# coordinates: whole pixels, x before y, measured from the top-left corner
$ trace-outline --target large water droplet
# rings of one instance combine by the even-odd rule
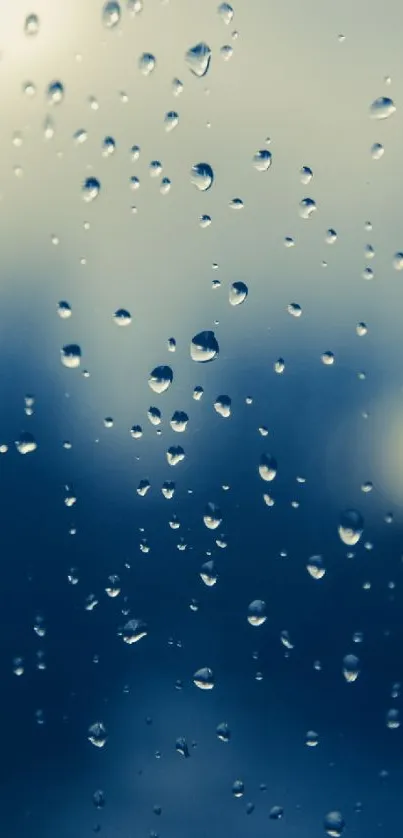
[[[374,100],[370,107],[370,114],[371,118],[378,119],[385,119],[389,117],[396,112],[396,107],[392,99],[382,96]]]
[[[114,0],[110,0],[110,2],[106,2],[103,7],[102,12],[102,21],[105,27],[110,29],[115,27],[119,23],[121,16],[121,8],[119,3]]]
[[[173,381],[173,370],[168,366],[162,365],[153,369],[148,380],[149,385],[152,390],[157,393],[160,394],[167,390]]]
[[[61,361],[64,366],[71,369],[78,368],[81,362],[81,347],[75,344],[70,345],[65,345],[61,350]]]
[[[342,814],[338,811],[331,811],[325,816],[324,821],[324,828],[327,834],[332,838],[340,838],[345,827],[345,823]]]
[[[209,529],[213,530],[219,527],[222,522],[222,516],[220,508],[215,504],[210,501],[207,505],[203,519],[205,526]]]
[[[272,156],[271,152],[266,149],[263,149],[256,152],[253,158],[253,164],[256,170],[260,172],[267,171],[270,167],[272,163]]]
[[[213,361],[218,356],[219,350],[219,346],[213,331],[204,331],[195,335],[192,339],[190,347],[190,352],[192,360],[202,363]]]
[[[211,51],[208,45],[203,42],[201,42],[188,49],[185,55],[185,60],[191,72],[199,78],[205,76],[209,69],[211,58]]]
[[[115,311],[113,317],[114,321],[117,325],[121,327],[128,326],[132,322],[132,318],[130,312],[124,309],[119,309]]]
[[[212,670],[208,667],[203,667],[196,671],[193,676],[193,680],[195,685],[199,688],[205,690],[211,690],[214,686],[214,676]]]
[[[82,188],[82,192],[83,200],[89,203],[96,199],[99,194],[101,186],[100,181],[94,177],[88,177],[84,182]]]
[[[348,546],[353,546],[357,544],[361,537],[364,524],[362,516],[358,511],[349,509],[343,512],[340,516],[338,530],[341,541]]]
[[[207,163],[200,162],[192,166],[191,173],[191,182],[201,191],[207,191],[212,185],[214,181],[214,173],[212,167]]]
[[[200,576],[202,580],[207,587],[211,587],[215,585],[217,581],[218,577],[214,567],[214,563],[211,559],[202,565],[200,573]]]
[[[257,627],[262,625],[266,622],[267,618],[266,609],[266,603],[262,600],[257,599],[253,601],[249,604],[248,609],[247,619],[250,625]]]
[[[357,656],[353,654],[347,654],[343,659],[343,664],[342,669],[345,680],[349,683],[352,683],[356,681],[359,675],[360,669],[360,664],[359,660]]]
[[[319,555],[314,555],[309,558],[306,566],[309,573],[312,578],[319,580],[323,578],[326,572],[326,569],[324,565],[323,558]]]
[[[241,304],[245,301],[248,294],[248,288],[246,284],[241,281],[237,281],[232,284],[229,291],[229,301],[232,306],[237,306]]]
[[[317,209],[317,206],[315,200],[311,198],[304,198],[300,203],[300,217],[306,220],[310,219]]]

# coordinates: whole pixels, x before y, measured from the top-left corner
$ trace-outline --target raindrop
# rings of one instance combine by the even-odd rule
[[[379,142],[375,143],[371,146],[371,155],[372,159],[377,160],[381,159],[381,158],[384,154],[384,147]]]
[[[349,683],[352,683],[356,681],[359,675],[360,669],[360,663],[358,657],[352,654],[347,654],[343,659],[343,665],[342,669],[345,680]]]
[[[37,35],[40,29],[40,22],[39,17],[35,14],[29,14],[25,19],[24,25],[24,29],[25,35],[29,36],[33,36]]]
[[[175,411],[170,421],[171,428],[176,432],[185,432],[189,418],[187,414],[183,411]]]
[[[156,60],[154,56],[150,53],[143,53],[140,57],[138,62],[138,66],[141,72],[144,76],[148,76],[154,71],[156,64]]]
[[[106,728],[102,722],[96,722],[89,726],[88,733],[88,739],[95,747],[102,748],[106,744],[107,738]]]
[[[226,743],[230,741],[231,736],[231,732],[229,727],[226,722],[221,722],[223,723],[218,724],[216,729],[216,733],[219,740]]]
[[[247,619],[250,624],[255,627],[259,627],[265,623],[267,619],[266,608],[266,603],[262,600],[257,599],[253,601],[249,604],[248,609]]]
[[[102,155],[106,158],[112,156],[115,151],[116,147],[116,143],[113,137],[109,136],[106,136],[103,141],[102,146]]]
[[[191,181],[194,186],[196,186],[199,191],[206,191],[211,188],[214,181],[214,173],[212,167],[207,163],[202,162],[193,165],[191,171]]]
[[[274,457],[268,454],[263,454],[260,459],[260,462],[258,468],[259,474],[262,479],[267,482],[273,481],[276,476],[277,472],[277,462]]]
[[[153,407],[151,406],[148,411],[147,414],[148,418],[152,425],[156,426],[160,424],[161,422],[161,412],[157,407]]]
[[[312,748],[317,746],[319,741],[319,739],[318,735],[315,731],[311,730],[309,730],[306,734],[305,738],[305,742],[307,746]]]
[[[234,16],[234,11],[232,6],[228,2],[224,2],[219,5],[217,10],[219,16],[226,25],[230,24]]]
[[[172,91],[174,96],[178,96],[182,93],[184,86],[180,79],[176,78],[175,77],[172,81]]]
[[[246,284],[242,281],[238,281],[231,284],[229,292],[229,301],[232,306],[236,306],[241,304],[245,301],[248,294],[248,288]]]
[[[171,446],[166,453],[167,461],[170,466],[175,466],[185,459],[185,454],[184,449],[180,446]]]
[[[208,45],[203,42],[201,42],[188,49],[185,55],[185,60],[191,72],[196,76],[200,78],[206,75],[210,66],[211,56],[211,51]]]
[[[386,717],[386,724],[389,729],[395,729],[399,728],[401,723],[400,718],[399,710],[395,708],[388,710]]]
[[[106,800],[105,793],[100,789],[99,789],[94,792],[93,797],[93,803],[96,808],[99,809],[103,808],[105,806]]]
[[[288,313],[296,318],[300,317],[302,314],[302,309],[300,305],[296,303],[290,303],[287,307],[287,309]]]
[[[179,122],[179,114],[175,111],[170,111],[165,114],[164,122],[166,131],[171,132],[175,128],[176,128]]]
[[[319,580],[323,578],[326,572],[326,568],[324,566],[323,558],[319,555],[314,555],[309,558],[306,566],[310,576],[316,580]]]
[[[78,368],[81,362],[81,347],[75,344],[71,344],[69,345],[65,345],[61,350],[61,361],[64,366],[71,369]]]
[[[300,203],[300,217],[306,220],[310,219],[315,212],[316,212],[317,208],[316,202],[311,198],[304,198]]]
[[[73,140],[76,145],[80,145],[84,143],[88,138],[88,134],[86,130],[84,129],[78,129],[74,134],[73,136]]]
[[[203,667],[196,671],[193,676],[193,681],[196,686],[200,689],[207,690],[211,690],[214,686],[214,677],[213,673],[211,669],[207,667]]]
[[[224,45],[220,48],[220,54],[222,58],[226,61],[227,61],[232,57],[233,53],[233,48],[231,45],[228,44]]]
[[[212,587],[217,583],[218,575],[215,570],[213,561],[209,560],[202,565],[200,572],[200,577],[204,583],[208,587]]]
[[[175,747],[175,748],[178,753],[186,758],[189,758],[190,756],[188,745],[186,740],[184,737],[180,737],[176,740]]]
[[[359,322],[356,327],[356,332],[359,337],[364,336],[368,333],[368,329],[367,325],[363,322]]]
[[[23,84],[23,93],[29,97],[33,97],[36,93],[36,87],[33,81],[28,81]]]
[[[232,786],[232,792],[234,796],[234,797],[239,798],[243,796],[244,792],[244,785],[243,781],[239,780],[235,780]]]
[[[230,200],[229,205],[230,208],[238,210],[243,209],[244,205],[244,203],[242,199],[237,197]]]
[[[346,510],[340,516],[338,530],[341,541],[348,546],[355,546],[361,538],[364,524],[361,514],[355,510]]]
[[[269,814],[269,818],[273,820],[279,820],[283,817],[284,813],[284,811],[283,807],[279,806],[273,806],[270,810]]]
[[[328,352],[323,353],[321,357],[322,363],[325,365],[333,365],[335,360],[334,355],[331,351],[326,351]]]
[[[370,114],[371,118],[378,119],[384,119],[388,118],[395,113],[396,109],[393,100],[387,97],[379,97],[373,101],[370,107]]]
[[[211,502],[209,502],[206,507],[205,513],[203,517],[203,522],[207,528],[213,530],[217,528],[222,522],[222,516],[221,511],[217,505]]]
[[[395,270],[399,271],[403,270],[403,253],[401,252],[396,252],[393,258],[393,266]]]
[[[124,642],[129,645],[136,643],[147,635],[148,631],[147,626],[142,620],[136,619],[130,619],[124,626],[120,633],[122,637]]]
[[[127,326],[132,322],[132,318],[130,312],[124,309],[117,309],[113,315],[113,319],[116,324],[117,325],[122,327]]]
[[[164,177],[161,181],[160,186],[160,193],[163,195],[168,194],[171,188],[171,182],[169,178],[168,177]]]
[[[337,238],[337,233],[333,228],[329,228],[326,233],[326,235],[325,240],[327,244],[332,244],[336,242]]]
[[[291,640],[289,632],[286,630],[282,630],[280,634],[280,638],[281,642],[288,650],[292,650],[294,647],[294,645]]]
[[[46,95],[48,102],[52,105],[59,104],[63,101],[64,95],[64,87],[61,81],[55,80],[50,83],[47,88]]]
[[[89,177],[85,179],[82,187],[83,199],[85,202],[89,203],[95,200],[99,194],[101,186],[99,180],[94,177]]]
[[[210,216],[205,214],[203,214],[200,218],[200,225],[203,229],[208,227],[209,226],[210,226],[212,220]]]
[[[173,381],[173,370],[168,366],[162,365],[153,369],[149,376],[148,383],[151,389],[156,393],[161,394],[167,390]]]
[[[217,413],[224,418],[229,418],[231,415],[231,406],[232,402],[230,397],[226,395],[221,395],[216,398],[214,404],[214,408]]]
[[[19,439],[15,443],[16,448],[19,453],[24,455],[26,454],[33,453],[37,448],[37,444],[32,434],[28,432],[24,432],[19,435]]]
[[[149,172],[151,177],[158,177],[162,172],[162,163],[158,160],[152,160],[149,165]]]
[[[266,149],[261,149],[254,154],[253,159],[253,165],[256,170],[260,172],[264,172],[268,170],[271,166],[272,162],[272,155],[270,151]]]
[[[137,439],[141,438],[143,434],[142,428],[138,425],[133,425],[130,431],[132,438]]]
[[[204,391],[202,387],[201,386],[197,386],[194,388],[193,395],[194,400],[198,401],[202,398]]]
[[[313,172],[311,168],[307,166],[303,166],[300,171],[300,178],[303,185],[308,185],[311,181],[313,177]]]
[[[332,838],[340,838],[345,827],[345,823],[342,814],[338,811],[331,811],[325,816],[324,821],[324,828],[326,833]]]
[[[102,21],[105,27],[109,29],[113,28],[119,23],[121,16],[121,8],[119,3],[114,0],[109,0],[111,1],[105,3],[102,10]]]
[[[202,363],[206,363],[214,360],[218,356],[219,350],[219,346],[213,331],[203,331],[193,336],[190,346],[190,354],[193,361]]]
[[[362,275],[363,279],[368,280],[372,280],[374,276],[374,272],[370,267],[366,267],[363,272]]]

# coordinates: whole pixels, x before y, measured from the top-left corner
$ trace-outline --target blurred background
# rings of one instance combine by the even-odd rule
[[[10,836],[74,838],[98,832],[106,838],[240,836],[356,836],[389,836],[400,822],[402,645],[403,405],[401,349],[403,238],[401,219],[401,37],[403,9],[396,0],[377,5],[319,0],[272,5],[259,0],[217,4],[216,0],[123,0],[119,3],[1,0],[0,315],[0,406],[2,751],[0,775],[1,831]],[[212,362],[198,363],[190,342],[211,341],[213,331],[219,350]],[[340,515],[353,509],[359,532],[338,533]],[[204,666],[213,671],[213,689],[198,689],[193,675]],[[262,599],[260,624],[251,626],[249,603]]]

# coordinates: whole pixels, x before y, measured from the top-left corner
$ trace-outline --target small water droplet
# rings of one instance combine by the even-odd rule
[[[326,833],[332,838],[340,838],[344,830],[345,824],[342,814],[338,811],[331,811],[326,814],[324,821],[324,828]]]
[[[229,418],[231,415],[231,406],[232,402],[230,397],[226,395],[219,395],[216,399],[214,403],[214,408],[217,413],[224,418]]]
[[[61,81],[57,80],[50,82],[46,91],[46,97],[48,102],[52,105],[60,104],[63,101],[65,93],[64,87]]]
[[[360,664],[359,660],[357,656],[352,654],[347,654],[343,659],[343,664],[342,669],[345,680],[349,683],[352,683],[356,681],[359,675],[360,669]]]
[[[211,51],[209,46],[205,42],[201,42],[188,49],[185,55],[185,60],[191,72],[196,76],[200,78],[205,76],[207,73],[210,65],[211,57]]]
[[[300,217],[308,221],[317,210],[317,206],[315,200],[311,198],[304,198],[300,203]]]
[[[257,599],[251,602],[248,607],[247,619],[250,625],[257,627],[261,626],[265,623],[267,619],[266,608],[266,603],[262,600]]]
[[[314,555],[309,558],[306,566],[310,576],[316,580],[319,580],[323,578],[326,572],[326,568],[324,566],[323,558],[319,555]]]
[[[107,158],[113,155],[115,151],[116,147],[116,143],[113,137],[109,136],[106,136],[103,141],[102,146],[102,156]]]
[[[130,325],[132,319],[131,315],[129,311],[122,308],[116,310],[113,316],[114,321],[117,325],[122,327]]]
[[[95,747],[102,748],[106,744],[107,738],[107,734],[105,726],[102,722],[96,722],[89,726],[88,733],[88,739]]]
[[[138,66],[140,71],[144,76],[148,76],[155,70],[156,64],[156,60],[153,54],[145,52],[140,57],[138,62]]]
[[[253,157],[253,165],[256,170],[260,172],[264,172],[268,170],[272,164],[272,156],[271,152],[266,149],[262,149],[257,151]]]
[[[307,166],[303,166],[300,171],[300,177],[302,184],[307,185],[310,183],[313,177],[313,172],[311,168]]]
[[[22,432],[19,436],[18,440],[15,441],[15,445],[17,450],[20,454],[24,455],[35,452],[37,448],[37,443],[34,437],[31,433],[27,432]]]
[[[216,732],[218,739],[223,742],[228,743],[231,737],[231,732],[229,726],[226,722],[222,722],[217,725]]]
[[[100,182],[97,178],[93,177],[89,177],[85,179],[82,188],[82,197],[85,202],[89,203],[95,200],[98,196],[100,192],[101,186]]]
[[[234,12],[233,8],[228,2],[223,2],[218,6],[217,11],[219,16],[224,23],[224,24],[229,25],[234,17]]]
[[[393,266],[395,270],[399,271],[403,270],[403,253],[401,252],[396,252],[393,258]]]
[[[214,676],[212,670],[208,667],[203,667],[196,671],[193,676],[193,681],[196,686],[200,689],[205,690],[211,690],[214,686]]]
[[[309,730],[306,734],[305,738],[305,742],[307,746],[312,748],[317,746],[319,741],[319,739],[318,735],[315,731],[311,730]]]
[[[361,514],[355,510],[349,509],[342,513],[339,520],[338,532],[342,542],[348,546],[355,546],[360,540],[363,530],[364,523]]]
[[[396,107],[392,99],[388,97],[381,96],[374,100],[370,107],[370,114],[371,118],[376,119],[385,119],[389,117],[396,112]]]
[[[237,306],[243,303],[246,299],[248,295],[248,288],[246,284],[241,281],[237,281],[232,284],[229,291],[229,301],[232,306]]]
[[[179,123],[179,114],[175,111],[170,111],[165,114],[164,122],[166,132],[170,132],[176,128]]]
[[[227,61],[232,57],[233,53],[233,48],[230,44],[226,44],[220,47],[220,54],[223,59],[223,60]]]
[[[25,35],[30,36],[34,36],[38,34],[40,30],[40,21],[39,16],[33,13],[28,15],[25,19],[24,28]]]
[[[81,363],[81,347],[75,344],[71,344],[69,345],[65,345],[61,350],[61,361],[64,366],[71,369],[78,368]]]
[[[377,160],[381,159],[381,158],[384,154],[385,149],[384,148],[381,143],[375,142],[371,147],[371,155],[372,159]]]
[[[243,781],[239,780],[235,780],[233,783],[232,788],[232,792],[234,796],[234,797],[239,798],[243,796],[244,792],[244,785]]]
[[[114,0],[110,0],[104,4],[102,11],[102,20],[103,24],[106,28],[111,29],[115,27],[119,23],[121,16],[121,8],[119,3]]]

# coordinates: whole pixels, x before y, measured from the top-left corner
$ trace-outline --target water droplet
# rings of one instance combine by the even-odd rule
[[[315,731],[311,730],[310,730],[306,733],[305,742],[307,746],[312,748],[317,746],[319,741],[319,739],[318,735]]]
[[[281,642],[286,649],[291,650],[295,647],[291,640],[288,630],[282,630],[280,634],[280,638]]]
[[[214,408],[216,412],[224,418],[229,418],[231,414],[231,406],[232,402],[230,397],[226,395],[221,395],[216,398],[214,404]]]
[[[265,623],[267,619],[266,608],[266,603],[262,600],[257,599],[253,601],[249,604],[248,609],[247,619],[250,624],[255,627],[259,627]]]
[[[161,422],[161,411],[156,407],[150,407],[147,413],[150,422],[155,426],[159,425]]]
[[[64,366],[71,369],[78,368],[81,362],[81,347],[75,344],[70,345],[65,345],[61,350],[61,361]]]
[[[232,306],[237,306],[243,303],[246,299],[248,295],[248,287],[244,282],[238,281],[231,284],[229,292],[229,301]]]
[[[175,128],[176,128],[179,122],[179,114],[175,111],[170,111],[165,114],[164,122],[166,131],[171,132]]]
[[[106,744],[107,738],[106,728],[102,722],[96,722],[89,726],[88,733],[88,739],[95,747],[102,748]]]
[[[133,15],[133,16],[142,12],[143,8],[143,0],[127,0],[127,6],[129,13]]]
[[[34,452],[37,448],[37,444],[34,437],[31,433],[23,432],[19,435],[19,439],[15,441],[15,445],[18,452],[23,455],[28,454]]]
[[[33,97],[36,93],[36,87],[33,81],[28,81],[23,84],[23,93],[29,97]]]
[[[329,228],[326,233],[326,235],[325,240],[327,244],[332,244],[336,242],[337,240],[337,233],[333,228]]]
[[[239,798],[243,796],[244,792],[244,785],[243,781],[239,780],[235,780],[233,783],[232,788],[232,792],[234,796],[234,797]]]
[[[13,660],[13,672],[16,676],[20,676],[24,674],[24,661],[22,657],[15,657]]]
[[[331,351],[326,351],[328,352],[323,353],[321,357],[322,363],[325,365],[333,365],[335,360],[334,355]]]
[[[200,216],[200,225],[202,229],[206,228],[210,225],[212,220],[210,216],[208,215],[204,214]]]
[[[299,318],[302,314],[302,309],[300,305],[296,303],[290,303],[287,307],[287,309],[288,313],[296,318]]]
[[[170,190],[172,185],[170,180],[168,177],[164,177],[161,181],[160,186],[160,193],[163,195],[167,195]]]
[[[212,361],[218,356],[219,350],[219,346],[213,331],[204,331],[195,335],[192,339],[190,349],[191,358],[196,362],[205,363]]]
[[[357,656],[352,654],[347,654],[343,659],[343,665],[342,669],[345,680],[349,683],[352,683],[356,681],[359,675],[360,669],[360,664],[359,660]]]
[[[113,315],[113,319],[116,324],[117,325],[122,327],[127,326],[132,322],[132,318],[130,312],[124,309],[117,309]]]
[[[101,187],[99,180],[93,177],[87,177],[82,186],[83,200],[88,203],[95,200],[99,194]]]
[[[168,465],[175,466],[185,459],[185,450],[180,446],[172,446],[167,450],[166,454]]]
[[[207,528],[213,530],[218,528],[222,522],[222,516],[220,508],[216,504],[209,502],[206,507],[206,509],[203,518],[204,523]]]
[[[362,274],[362,278],[366,280],[372,280],[374,276],[374,272],[372,268],[368,267],[366,267],[363,272]]]
[[[362,516],[358,511],[349,509],[343,512],[340,516],[338,530],[341,541],[348,546],[353,546],[357,544],[361,537],[363,529],[364,523]]]
[[[161,394],[167,390],[173,381],[173,370],[168,366],[162,365],[153,369],[149,377],[148,382],[151,389],[156,393]]]
[[[226,722],[222,722],[217,725],[216,732],[218,739],[223,742],[228,743],[231,737],[231,732],[229,727]]]
[[[315,201],[311,198],[304,198],[300,203],[300,217],[308,221],[317,210],[317,206]]]
[[[208,45],[203,42],[201,42],[188,49],[185,55],[185,60],[191,72],[196,76],[200,78],[206,75],[210,66],[211,56],[211,51]]]
[[[307,185],[310,183],[313,177],[313,172],[311,168],[307,166],[303,166],[300,171],[300,177],[302,184]]]
[[[387,97],[382,96],[374,100],[370,107],[370,114],[371,118],[378,119],[384,119],[388,118],[395,113],[396,109],[393,100]]]
[[[47,88],[46,95],[48,102],[52,105],[60,104],[64,98],[64,87],[61,81],[56,80],[49,83]]]
[[[367,325],[363,322],[359,322],[356,327],[356,332],[359,337],[364,336],[368,333],[368,329]]]
[[[207,163],[202,162],[193,165],[191,171],[191,181],[193,185],[197,187],[197,189],[204,192],[211,188],[214,181],[214,173],[212,167]]]
[[[211,587],[215,585],[217,581],[218,577],[214,567],[214,563],[211,559],[202,565],[200,572],[200,576],[202,580],[206,586]]]
[[[326,833],[332,838],[340,838],[345,827],[345,823],[342,814],[338,811],[332,811],[327,813],[324,819],[324,828]]]
[[[227,61],[232,57],[233,53],[233,47],[228,44],[224,44],[220,49],[220,54],[222,58],[226,61]]]
[[[393,265],[394,269],[398,271],[403,270],[403,253],[401,252],[396,252],[393,258]]]
[[[143,434],[143,432],[141,426],[137,425],[133,425],[130,431],[132,438],[137,439],[141,438]]]
[[[37,35],[40,29],[40,20],[37,14],[30,14],[25,18],[24,29],[25,35],[29,36],[33,36]]]
[[[213,673],[211,669],[207,667],[203,667],[196,671],[193,676],[193,681],[196,686],[200,689],[207,690],[211,690],[214,686],[214,677]]]
[[[261,479],[267,482],[271,482],[276,477],[277,471],[277,462],[273,456],[268,454],[263,454],[260,459],[258,469]]]
[[[266,149],[262,149],[257,151],[253,157],[253,165],[256,170],[260,172],[264,172],[268,170],[271,166],[272,162],[272,156],[271,152]]]
[[[102,10],[102,21],[105,27],[109,29],[113,28],[119,23],[121,16],[121,8],[119,3],[114,0],[109,0],[111,1],[105,3]]]
[[[181,755],[186,758],[189,758],[190,756],[188,745],[186,740],[184,737],[180,737],[176,740],[175,747],[176,751]]]
[[[171,428],[176,432],[185,432],[189,418],[187,414],[183,411],[175,411],[170,421]]]
[[[60,301],[58,304],[57,308],[57,312],[60,318],[63,319],[68,319],[72,314],[72,310],[70,304],[66,301]]]
[[[371,155],[372,159],[377,160],[381,159],[381,158],[384,154],[384,147],[379,142],[375,143],[371,146]]]
[[[230,200],[229,205],[230,208],[237,210],[243,209],[244,205],[244,203],[242,199],[238,197],[237,197]]]
[[[102,156],[106,158],[112,156],[115,151],[116,147],[116,143],[113,137],[108,136],[104,138],[102,145]]]
[[[99,789],[94,792],[93,797],[93,803],[95,807],[95,808],[100,809],[104,807],[106,802],[106,797],[104,792],[100,789]]]
[[[217,11],[219,16],[224,23],[224,24],[229,25],[234,17],[234,11],[232,6],[226,2],[222,2],[218,7]]]
[[[156,64],[156,60],[153,54],[149,53],[143,53],[140,57],[138,62],[138,66],[141,72],[144,76],[148,76],[155,70]]]
[[[162,172],[162,163],[158,160],[152,160],[149,165],[149,169],[150,177],[158,177]]]
[[[401,723],[400,720],[400,714],[398,709],[394,708],[388,711],[386,715],[386,724],[389,729],[395,729],[399,728]]]
[[[284,813],[284,811],[283,807],[279,806],[273,806],[270,810],[269,814],[269,818],[273,820],[279,820],[283,817]]]
[[[130,619],[119,632],[121,635],[124,642],[129,645],[136,643],[147,635],[148,631],[146,623],[139,619]]]
[[[326,568],[324,566],[323,558],[319,555],[314,555],[309,558],[306,566],[309,573],[314,580],[319,580],[323,578],[326,572]]]

